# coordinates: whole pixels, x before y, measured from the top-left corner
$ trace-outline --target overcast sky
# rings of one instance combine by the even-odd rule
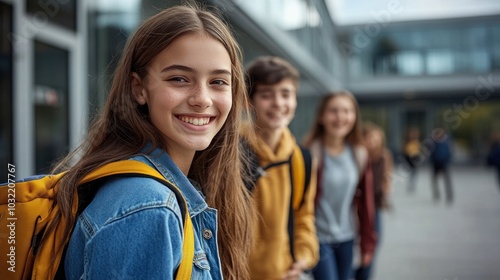
[[[500,0],[326,0],[330,11],[334,18],[334,21],[338,24],[354,24],[373,21],[376,14],[384,14],[383,10],[389,12],[392,20],[399,21],[435,18],[464,17],[464,16],[500,14]]]

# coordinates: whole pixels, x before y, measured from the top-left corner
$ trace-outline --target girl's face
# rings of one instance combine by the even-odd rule
[[[373,130],[369,132],[364,136],[364,142],[366,147],[368,151],[371,156],[377,155],[382,149],[382,136],[380,132],[376,130]]]
[[[176,39],[153,59],[148,67],[148,73],[144,79],[140,79],[137,74],[133,73],[133,92],[138,103],[142,105],[147,104],[152,124],[161,132],[170,154],[193,155],[195,151],[203,150],[207,148],[226,120],[232,106],[231,61],[229,54],[220,42],[203,33],[189,33]]]
[[[335,138],[340,138],[344,139],[352,130],[355,124],[356,120],[356,110],[355,106],[352,101],[348,97],[344,96],[337,96],[329,99],[324,112],[320,121],[323,126],[324,126],[327,136]]]
[[[266,85],[260,84],[256,85],[256,90],[251,101],[255,112],[256,124],[258,128],[278,131],[287,127],[293,119],[297,105],[296,87],[294,83],[291,79],[285,79],[273,85]]]

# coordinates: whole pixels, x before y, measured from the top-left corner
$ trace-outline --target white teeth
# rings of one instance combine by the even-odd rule
[[[194,118],[183,116],[179,118],[184,122],[192,124],[197,126],[201,126],[209,123],[210,119],[209,117],[203,118]]]

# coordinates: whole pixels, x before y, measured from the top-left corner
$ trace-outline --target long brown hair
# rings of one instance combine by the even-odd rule
[[[216,135],[207,149],[196,153],[188,176],[201,183],[208,205],[218,209],[219,248],[224,279],[248,279],[247,257],[252,244],[251,223],[252,204],[250,196],[243,183],[243,154],[240,147],[239,134],[242,118],[249,111],[245,84],[241,50],[228,27],[220,18],[212,13],[191,4],[190,6],[178,6],[164,10],[145,21],[128,41],[116,70],[107,100],[100,114],[92,125],[83,144],[61,161],[52,172],[68,171],[64,177],[56,201],[62,211],[49,226],[48,230],[53,230],[58,221],[65,218],[71,226],[66,229],[64,237],[69,239],[76,218],[72,215],[71,209],[78,182],[87,174],[101,165],[118,160],[130,158],[149,142],[155,147],[164,147],[161,134],[149,121],[147,110],[138,105],[133,97],[131,86],[131,76],[134,71],[143,79],[147,74],[147,67],[154,57],[180,36],[187,33],[202,32],[222,43],[231,58],[232,86],[232,107],[225,123]]]
[[[325,136],[326,132],[324,126],[321,121],[325,112],[327,108],[328,103],[333,99],[339,97],[346,97],[351,100],[354,106],[355,110],[356,118],[355,123],[352,129],[346,137],[346,142],[354,146],[362,145],[361,120],[361,116],[358,103],[353,95],[349,91],[345,91],[333,92],[329,93],[323,97],[319,104],[314,122],[312,127],[309,133],[306,137],[304,141],[304,146],[310,147],[312,143],[316,140],[324,141]]]

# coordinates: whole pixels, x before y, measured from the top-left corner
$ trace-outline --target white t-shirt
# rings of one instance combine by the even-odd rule
[[[321,191],[316,210],[316,225],[318,238],[321,243],[338,243],[348,241],[354,239],[355,233],[355,227],[352,209],[352,203],[359,180],[359,171],[357,167],[353,150],[350,145],[346,145],[344,149],[340,155],[336,156],[329,155],[327,152],[323,151],[323,166],[321,182]]]

